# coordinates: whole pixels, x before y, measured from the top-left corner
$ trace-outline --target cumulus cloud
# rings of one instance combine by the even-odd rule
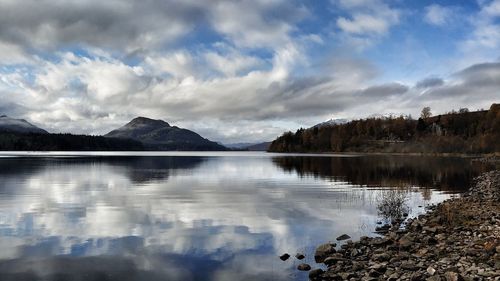
[[[484,107],[493,100],[498,73],[496,64],[472,66],[445,79],[429,78],[416,82],[382,80],[384,69],[353,51],[322,54],[318,65],[312,65],[310,59],[319,48],[331,48],[328,38],[318,30],[300,30],[299,23],[304,20],[315,20],[303,3],[283,0],[267,1],[212,1],[148,0],[106,1],[40,0],[14,1],[0,0],[0,112],[24,118],[53,132],[65,132],[103,134],[137,116],[157,118],[195,130],[216,141],[229,142],[271,140],[283,131],[317,123],[334,115],[350,118],[359,118],[375,113],[400,112],[408,113],[430,101],[435,102],[434,111],[466,106],[467,102]],[[359,46],[369,45],[388,34],[399,22],[403,12],[391,2],[379,0],[331,0],[340,13],[329,22],[340,31],[339,37]],[[480,14],[486,17],[474,23],[475,32],[469,39],[470,51],[480,45],[498,51],[495,1],[483,4]]]
[[[472,25],[472,30],[460,44],[460,49],[462,53],[462,67],[475,63],[489,61],[494,57],[498,57],[498,49],[500,46],[500,24],[498,20],[500,16],[500,0],[494,0],[492,1],[479,1],[480,11],[471,16],[470,21]]]
[[[5,41],[15,43],[25,47],[42,48],[57,48],[62,44],[87,44],[93,46],[116,48],[126,51],[131,51],[170,42],[190,31],[197,22],[203,21],[204,17],[203,9],[194,1],[163,1],[155,0],[139,1],[135,0],[123,1],[99,1],[95,0],[83,1],[70,1],[29,0],[24,2],[14,1],[0,1],[0,38]]]
[[[363,45],[368,43],[374,38],[387,34],[387,33],[391,27],[399,23],[401,14],[399,10],[390,6],[382,0],[358,0],[354,1],[340,0],[332,0],[333,4],[337,7],[345,11],[349,15],[339,17],[336,21],[337,27],[342,31],[353,38],[348,38],[353,42]]]
[[[426,7],[425,10],[425,15],[424,19],[427,23],[438,26],[443,26],[449,23],[454,19],[457,12],[457,9],[454,7],[447,7],[436,4],[432,4],[432,5]]]

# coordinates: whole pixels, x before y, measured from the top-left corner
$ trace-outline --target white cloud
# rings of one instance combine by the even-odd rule
[[[443,26],[451,22],[455,16],[456,12],[456,8],[452,7],[447,7],[436,4],[432,4],[432,5],[426,7],[425,10],[425,15],[424,19],[427,23],[438,26]]]
[[[164,54],[151,56],[147,56],[144,61],[147,66],[152,68],[153,71],[157,73],[167,73],[174,77],[179,78],[183,78],[196,75],[195,64],[193,59],[190,53],[186,51],[178,51],[170,53]]]
[[[480,11],[470,16],[470,21],[472,25],[472,31],[467,36],[459,45],[459,50],[462,52],[460,60],[460,66],[465,67],[472,64],[490,61],[493,59],[498,57],[498,50],[500,47],[500,25],[498,21],[499,14],[497,10],[500,6],[500,1],[497,0],[489,2],[480,2]]]
[[[341,0],[332,0],[333,5],[337,8],[347,13],[348,15],[337,18],[336,25],[346,36],[347,42],[352,45],[361,49],[371,45],[376,39],[387,34],[392,26],[396,25],[400,22],[401,10],[392,7],[382,0],[357,0],[353,1]]]
[[[238,46],[254,48],[257,47],[273,47],[290,42],[289,33],[295,29],[293,24],[304,18],[307,14],[307,10],[302,6],[285,0],[265,1],[244,0],[239,2],[229,1],[221,1],[210,5],[209,16],[209,20],[214,27],[214,29],[227,37]],[[272,17],[267,16],[272,13]]]
[[[351,19],[344,18],[342,17],[337,20],[337,26],[345,32],[355,34],[385,34],[388,30],[390,24],[386,19],[366,14],[354,14]]]
[[[217,44],[217,50],[212,51],[208,51],[203,55],[208,64],[213,70],[223,74],[226,76],[233,76],[241,74],[251,70],[255,70],[263,66],[264,66],[265,62],[261,59],[255,56],[246,55],[240,52],[235,48],[221,44]]]
[[[496,0],[492,1],[487,5],[484,8],[484,12],[488,15],[494,17],[499,17],[500,15],[500,0]]]

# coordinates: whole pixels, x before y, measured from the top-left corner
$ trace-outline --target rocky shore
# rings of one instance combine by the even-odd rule
[[[317,268],[309,271],[309,278],[314,281],[318,280],[411,280],[448,281],[471,280],[500,280],[500,171],[496,170],[482,175],[475,180],[475,184],[468,193],[459,198],[451,199],[430,208],[426,214],[406,221],[404,229],[397,223],[381,229],[386,231],[383,237],[364,237],[355,242],[349,240],[338,247],[334,244],[325,244],[318,247],[315,254],[315,261],[326,265],[326,270]],[[299,270],[310,270],[307,266],[301,265]]]

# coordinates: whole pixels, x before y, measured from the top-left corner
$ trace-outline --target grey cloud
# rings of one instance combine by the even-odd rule
[[[456,73],[455,76],[456,76],[464,81],[464,84],[474,85],[479,87],[484,86],[493,85],[500,86],[500,62],[496,62],[492,63],[488,63],[476,64]]]
[[[0,115],[5,115],[13,117],[19,116],[28,110],[23,106],[17,103],[11,102],[0,101]]]
[[[124,1],[102,1],[94,0],[78,2],[70,1],[46,1],[29,0],[25,1],[9,1],[0,3],[0,39],[16,43],[28,47],[51,47],[58,48],[62,44],[86,44],[91,46],[120,48],[126,47],[135,49],[173,39],[189,31],[193,24],[203,20],[203,10],[192,1],[166,1],[152,0],[140,1],[136,0]]]
[[[387,97],[404,94],[405,93],[409,90],[408,86],[397,83],[387,83],[389,84],[378,85],[370,87],[360,92],[362,96],[364,96],[372,98],[378,98]]]
[[[252,1],[241,1],[237,2],[216,0],[211,1],[179,0],[141,0],[105,1],[95,0],[79,1],[63,0],[59,1],[39,0],[28,0],[24,1],[0,1],[0,41],[10,42],[22,46],[26,49],[48,48],[55,49],[65,46],[81,45],[85,46],[123,50],[127,53],[140,52],[153,48],[161,48],[194,31],[196,26],[210,26],[224,36],[241,41],[243,37],[250,45],[255,38],[255,43],[262,44],[268,39],[272,45],[273,37],[286,38],[288,32],[294,29],[287,23],[296,21],[304,16],[306,9],[288,1],[280,1],[269,4]],[[218,7],[235,7],[228,11]],[[246,7],[252,7],[250,13]]]
[[[498,102],[500,95],[500,63],[484,63],[474,65],[457,72],[451,76],[452,81],[436,88],[431,89],[425,93],[424,98],[429,101],[437,103],[443,103],[447,102],[448,107],[447,110],[460,107],[481,108],[487,108],[492,102]]]
[[[420,89],[424,89],[436,87],[441,86],[444,84],[444,80],[440,78],[434,77],[429,77],[431,78],[426,78],[417,82],[415,85],[415,88]]]

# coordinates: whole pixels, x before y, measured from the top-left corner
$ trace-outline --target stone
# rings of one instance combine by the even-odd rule
[[[305,258],[305,255],[301,253],[298,253],[294,256],[299,260],[301,260]]]
[[[397,273],[394,273],[390,275],[387,280],[390,281],[395,281],[399,280],[399,276],[401,276]]]
[[[435,274],[436,270],[431,266],[429,266],[426,270],[429,275],[433,276]]]
[[[309,279],[313,280],[319,278],[324,272],[325,271],[319,268],[318,269],[314,269],[309,272]]]
[[[369,276],[372,277],[378,277],[382,275],[383,274],[373,269],[372,268],[369,272]]]
[[[311,266],[309,264],[303,263],[301,265],[300,263],[297,267],[298,270],[303,271],[307,271],[311,270]]]
[[[317,263],[321,263],[330,255],[337,252],[336,251],[334,244],[326,243],[328,244],[323,244],[318,247],[317,248],[314,255],[315,260]]]
[[[279,257],[282,261],[285,261],[289,259],[290,257],[291,256],[287,253],[285,253]]]
[[[330,256],[325,259],[324,259],[323,263],[328,266],[330,266],[337,263],[337,262],[342,261],[345,259],[341,254],[337,253]]]
[[[411,247],[413,243],[412,241],[411,241],[407,238],[404,237],[402,238],[398,241],[399,246],[403,249],[407,249]]]
[[[429,227],[425,226],[424,228],[423,226],[423,230],[428,232],[435,233],[436,233],[437,229],[436,227]]]
[[[381,262],[390,260],[390,255],[386,253],[381,253],[383,254],[374,255],[372,258],[373,260]]]
[[[454,272],[449,271],[445,273],[445,277],[446,281],[456,281],[460,280],[458,278],[458,274]]]
[[[349,239],[351,238],[350,236],[346,234],[342,234],[342,235],[336,238],[336,240],[340,241]]]

